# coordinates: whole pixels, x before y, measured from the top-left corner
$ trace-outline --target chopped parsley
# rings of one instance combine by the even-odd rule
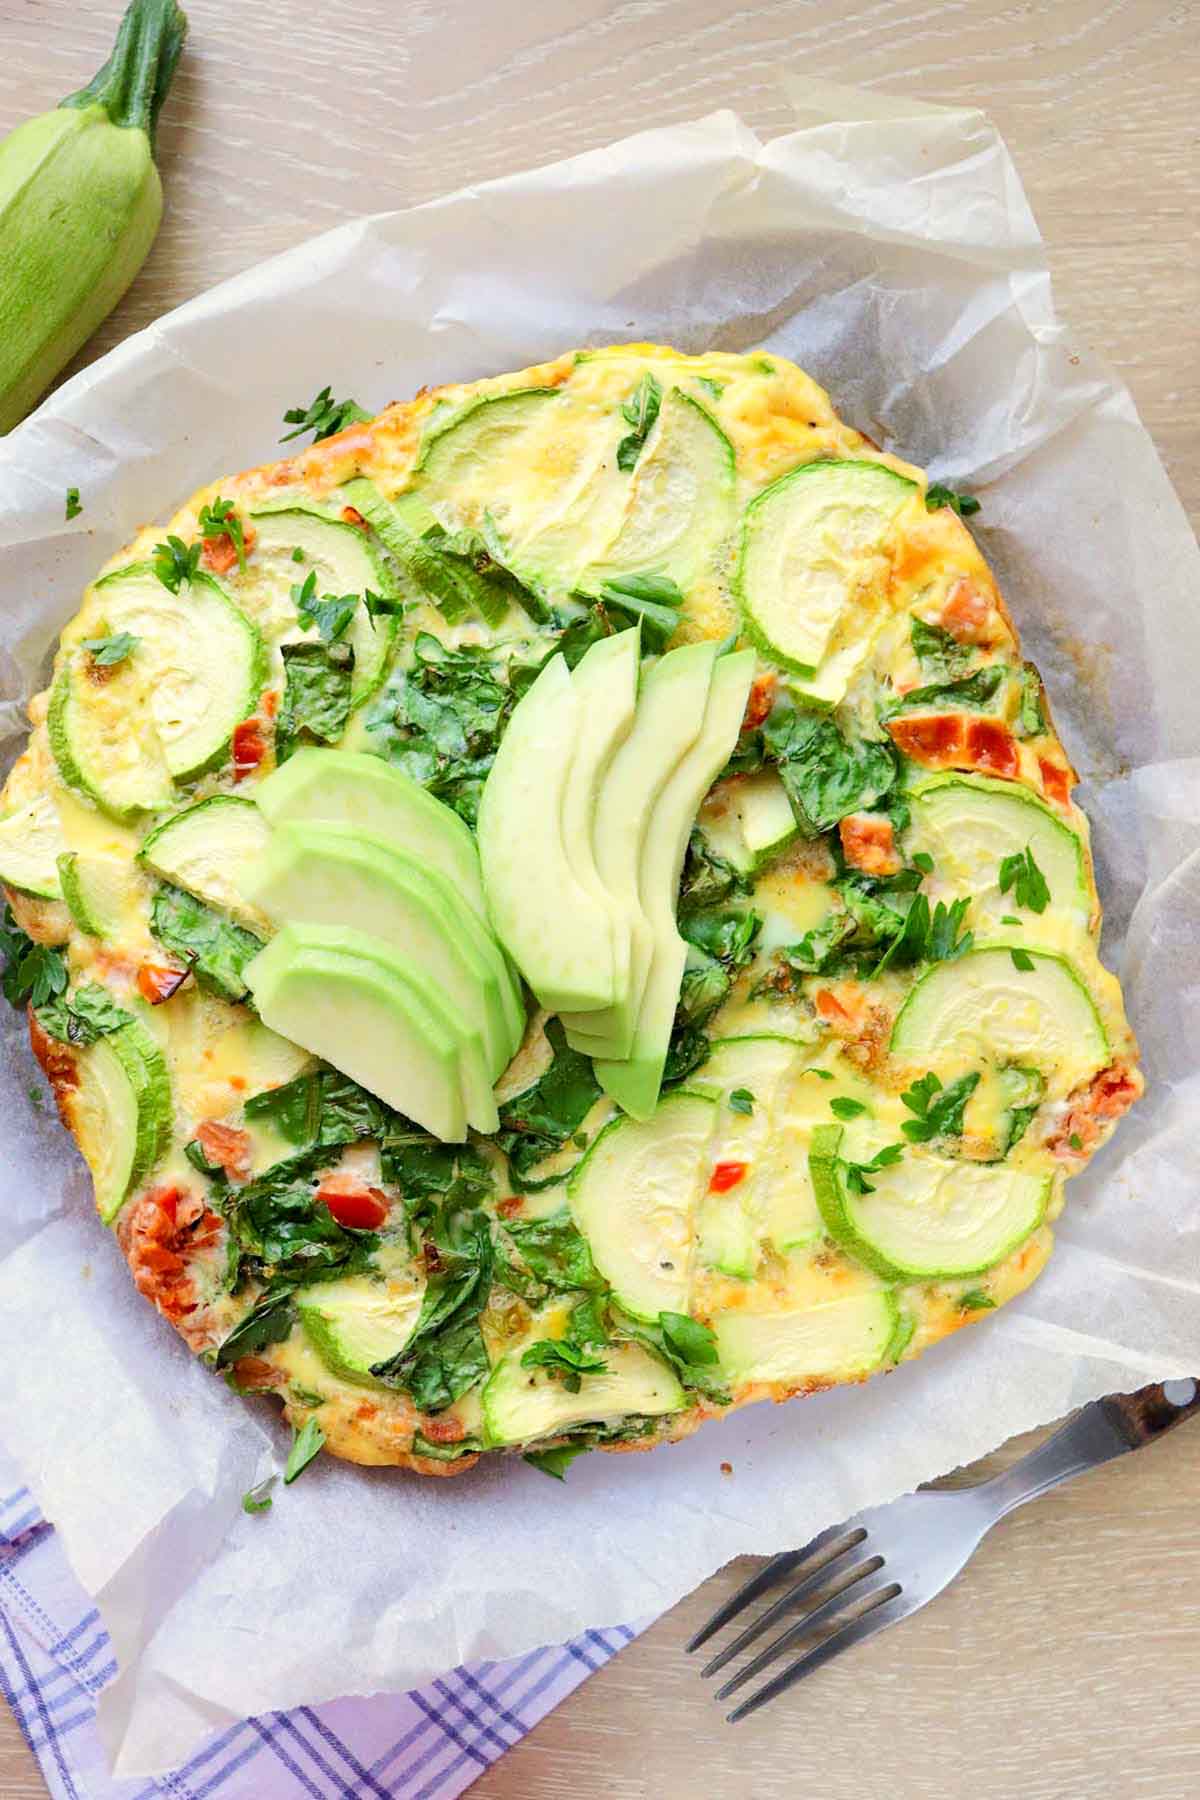
[[[957,1302],[958,1310],[965,1313],[975,1311],[995,1309],[997,1303],[983,1290],[979,1288],[974,1288],[960,1295]]]
[[[848,1189],[855,1194],[864,1195],[875,1191],[873,1184],[867,1180],[867,1176],[885,1168],[896,1164],[902,1159],[904,1146],[898,1144],[885,1146],[869,1161],[863,1164],[844,1160],[842,1164],[845,1183]]]
[[[924,874],[932,873],[934,866],[932,857],[927,852],[915,852],[911,858],[911,864]]]
[[[621,415],[632,429],[619,443],[617,449],[617,465],[622,472],[629,472],[634,468],[661,409],[662,388],[655,376],[647,371],[630,398],[621,404]]]
[[[928,487],[925,498],[926,510],[932,511],[948,507],[961,517],[971,516],[979,512],[982,504],[976,497],[953,490],[947,486],[935,483]]]
[[[866,1114],[869,1110],[864,1103],[849,1097],[838,1096],[830,1100],[830,1109],[834,1116],[842,1120],[847,1121]]]
[[[745,1088],[736,1088],[728,1095],[728,1104],[731,1111],[748,1116],[753,1115],[755,1103],[755,1097],[751,1091]]]
[[[70,521],[79,515],[83,510],[78,487],[71,486],[66,489],[65,500],[65,520]]]
[[[1034,966],[1032,958],[1024,948],[1014,947],[1009,950],[1014,968],[1021,972],[1031,972]]]
[[[60,949],[36,943],[16,924],[10,907],[6,906],[0,921],[0,953],[4,958],[4,970],[0,982],[0,991],[14,1007],[23,1007],[31,1003],[36,1009],[66,990],[68,979],[65,957]]]
[[[1077,1132],[1072,1132],[1068,1139],[1069,1146],[1076,1151],[1081,1151],[1083,1147],[1082,1139]]]
[[[901,1132],[911,1142],[927,1142],[934,1138],[962,1135],[965,1107],[980,1080],[979,1071],[971,1072],[944,1087],[936,1074],[930,1071],[901,1094],[902,1103],[917,1116],[902,1123]]]
[[[298,1432],[294,1432],[293,1441],[288,1457],[283,1478],[284,1485],[290,1485],[316,1457],[325,1445],[325,1434],[315,1419],[309,1418]]]
[[[316,571],[310,569],[302,584],[293,584],[290,591],[301,624],[307,627],[315,627],[323,644],[328,645],[338,642],[344,635],[358,606],[360,597],[354,594],[316,596]]]
[[[337,433],[354,423],[369,419],[371,415],[351,399],[337,401],[332,398],[331,387],[326,385],[306,407],[292,407],[285,411],[282,421],[296,428],[280,437],[280,443],[285,443],[312,430],[314,443]]]
[[[1044,912],[1050,900],[1050,892],[1042,872],[1033,855],[1032,849],[1027,845],[1024,851],[1012,854],[1002,859],[999,869],[999,886],[1002,893],[1013,890],[1016,903],[1038,914]]]
[[[93,663],[99,666],[114,666],[128,658],[141,640],[136,636],[125,631],[114,634],[81,640],[81,648],[90,655]]]
[[[250,1515],[262,1513],[270,1509],[273,1503],[270,1492],[277,1478],[274,1474],[250,1489],[243,1497],[242,1502],[243,1511]]]
[[[188,546],[176,535],[170,533],[165,541],[155,545],[152,558],[153,571],[159,580],[168,590],[177,595],[182,585],[193,580],[197,572],[202,546],[199,541]]]

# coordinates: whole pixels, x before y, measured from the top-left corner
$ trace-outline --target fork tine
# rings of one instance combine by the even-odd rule
[[[816,1625],[856,1598],[853,1591],[863,1580],[883,1566],[883,1557],[868,1555],[839,1573],[848,1577],[836,1591],[816,1607],[804,1613],[801,1618],[785,1630],[717,1691],[716,1698],[723,1699],[758,1673]]]
[[[828,1581],[836,1577],[841,1560],[851,1551],[859,1548],[866,1539],[866,1532],[860,1528],[833,1554],[789,1588],[707,1663],[700,1672],[703,1679],[715,1674],[793,1608],[798,1600],[817,1590]]]
[[[879,1631],[907,1616],[909,1609],[903,1604],[904,1596],[894,1583],[880,1591],[882,1596],[877,1604],[844,1623],[733,1709],[727,1716],[727,1722],[735,1723],[757,1710],[824,1664]]]
[[[720,1630],[746,1606],[831,1541],[847,1532],[848,1525],[840,1525],[825,1529],[799,1550],[779,1554],[744,1582],[714,1613],[686,1645],[687,1652],[693,1652]]]

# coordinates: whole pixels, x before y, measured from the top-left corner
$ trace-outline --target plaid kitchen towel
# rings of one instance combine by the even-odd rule
[[[486,1662],[458,1668],[407,1694],[351,1699],[243,1720],[208,1740],[183,1767],[152,1780],[111,1780],[95,1728],[95,1698],[116,1672],[110,1642],[94,1606],[73,1576],[55,1536],[27,1489],[14,1484],[0,1496],[0,1691],[12,1709],[56,1800],[300,1800],[452,1800],[553,1708],[652,1621],[588,1632],[568,1644],[545,1648],[508,1662]]]

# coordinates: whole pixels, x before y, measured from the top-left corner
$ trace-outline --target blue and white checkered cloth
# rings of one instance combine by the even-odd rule
[[[299,1800],[453,1800],[543,1717],[652,1621],[588,1632],[568,1644],[538,1650],[514,1660],[462,1666],[407,1694],[344,1700],[246,1719],[208,1739],[184,1766],[152,1779],[112,1780],[95,1726],[96,1697],[117,1671],[110,1642],[95,1607],[74,1577],[54,1533],[25,1487],[0,1495],[0,1692],[11,1707],[56,1800]]]

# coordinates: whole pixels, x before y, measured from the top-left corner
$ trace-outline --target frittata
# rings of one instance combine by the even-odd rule
[[[514,1449],[557,1475],[578,1452],[652,1448],[752,1400],[788,1398],[892,1369],[1022,1292],[1046,1264],[1067,1178],[1084,1167],[1143,1086],[1118,984],[1097,957],[1100,916],[1085,819],[1040,683],[963,516],[978,509],[841,422],[816,383],[781,357],[621,345],[422,394],[371,419],[323,394],[300,425],[333,432],[277,462],[215,483],[110,560],[60,638],[50,690],[31,701],[32,734],[0,797],[8,997],[28,1007],[33,1044],[139,1290],[236,1389],[277,1394],[308,1449],[440,1475]]]

